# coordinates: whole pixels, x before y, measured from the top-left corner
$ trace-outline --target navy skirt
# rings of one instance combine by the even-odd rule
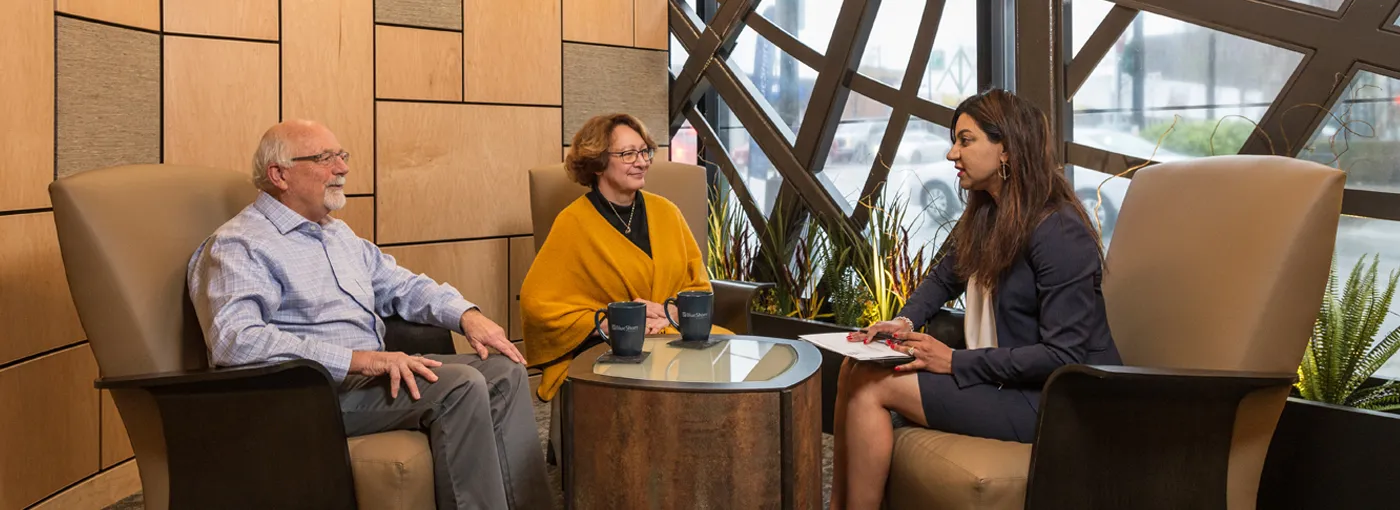
[[[960,389],[951,375],[921,371],[917,373],[922,406],[929,428],[958,434],[1017,442],[1031,443],[1035,436],[1039,391],[1013,388],[989,384],[980,384]]]

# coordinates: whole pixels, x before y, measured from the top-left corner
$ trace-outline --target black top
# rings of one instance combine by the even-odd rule
[[[1102,268],[1097,245],[1089,229],[1071,207],[1065,207],[1050,215],[1035,229],[1025,250],[1002,275],[994,295],[995,318],[998,348],[954,350],[952,358],[953,377],[960,388],[983,383],[1013,385],[1037,392],[1054,370],[1068,364],[1119,365],[1121,360],[1110,333],[1102,291]],[[909,318],[916,327],[922,326],[950,299],[960,296],[966,290],[966,281],[955,273],[956,251],[951,248],[909,298],[899,315]]]
[[[609,203],[601,194],[596,185],[586,195],[590,201],[602,216],[621,233],[649,257],[652,257],[645,205],[641,191],[636,192],[633,204],[629,206],[621,206]],[[627,224],[630,215],[631,223],[629,234]]]

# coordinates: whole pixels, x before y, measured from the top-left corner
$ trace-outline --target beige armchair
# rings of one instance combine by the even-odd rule
[[[702,257],[706,255],[705,243],[708,238],[708,191],[705,170],[698,166],[655,160],[647,173],[646,191],[665,197],[678,206],[700,247]],[[572,202],[587,193],[589,189],[570,180],[561,162],[528,170],[535,246],[542,247],[556,216]],[[750,331],[750,304],[757,291],[772,285],[712,279],[715,323],[740,335]],[[559,398],[552,400],[551,419],[551,448],[548,454],[553,459],[562,458],[557,451],[560,447]]]
[[[1320,306],[1335,239],[1344,181],[1343,172],[1308,161],[1268,156],[1224,156],[1152,166],[1137,173],[1124,200],[1107,260],[1103,289],[1111,330],[1126,366],[1065,366],[1051,376],[1043,394],[1035,446],[962,436],[918,428],[897,429],[887,496],[891,509],[1097,509],[1254,508],[1265,454]]]
[[[74,301],[102,374],[95,386],[110,390],[130,438],[141,477],[146,508],[319,508],[430,509],[434,507],[432,460],[424,433],[401,431],[346,438],[333,383],[325,369],[312,361],[298,361],[234,368],[210,369],[202,333],[186,289],[186,266],[195,249],[214,230],[254,200],[256,192],[248,176],[223,170],[175,165],[136,165],[95,170],[58,180],[50,186],[61,251]],[[390,350],[452,353],[451,338],[447,331],[388,319]]]

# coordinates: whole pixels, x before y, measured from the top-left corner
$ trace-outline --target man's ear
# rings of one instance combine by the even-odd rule
[[[287,180],[286,169],[277,164],[269,164],[267,171],[268,182],[278,189],[284,191],[289,188],[289,184]]]

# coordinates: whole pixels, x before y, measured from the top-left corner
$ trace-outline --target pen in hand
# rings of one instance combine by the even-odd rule
[[[883,340],[887,342],[900,343],[901,341],[893,336],[892,334],[887,332],[881,331],[882,332],[877,332],[873,335],[872,340]],[[863,329],[859,332],[869,335],[871,333],[867,330]]]

